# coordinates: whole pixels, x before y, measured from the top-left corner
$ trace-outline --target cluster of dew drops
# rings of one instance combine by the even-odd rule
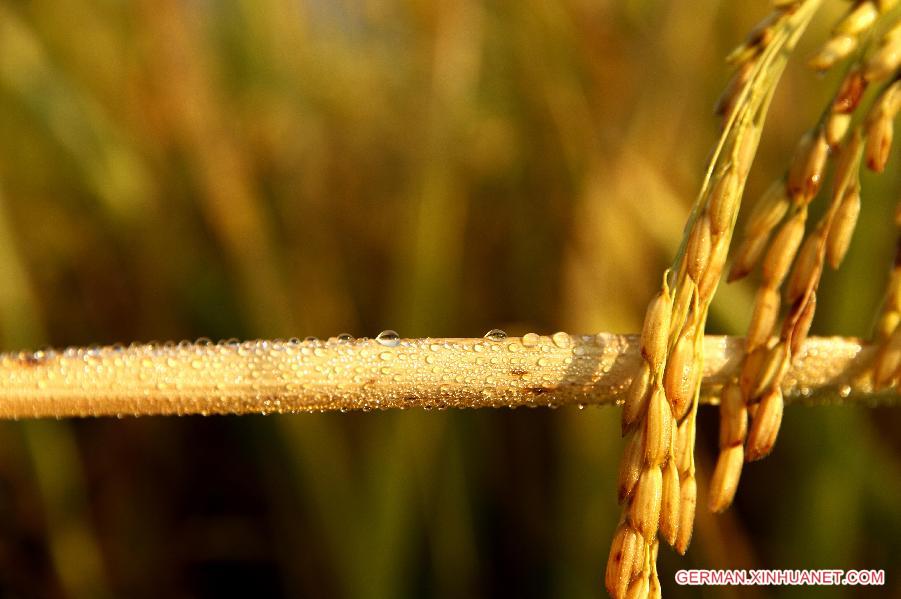
[[[85,348],[71,347],[60,351],[49,349],[32,352],[19,352],[0,355],[1,366],[13,366],[2,384],[8,388],[26,381],[31,368],[15,368],[15,366],[35,366],[60,358],[58,365],[47,369],[46,375],[34,373],[37,387],[42,389],[49,379],[56,377],[62,383],[73,369],[78,369],[88,375],[80,377],[80,383],[85,390],[103,395],[104,390],[99,385],[101,380],[109,380],[109,374],[127,376],[126,369],[138,367],[140,381],[149,382],[153,379],[155,364],[177,370],[181,364],[197,371],[219,369],[219,356],[234,351],[250,359],[252,363],[264,367],[265,356],[296,348],[321,356],[325,347],[339,345],[351,346],[356,339],[350,334],[343,333],[323,341],[315,337],[240,342],[233,338],[216,343],[205,337],[195,341],[134,343],[127,347],[121,344],[106,347],[94,346]],[[391,348],[430,340],[402,340],[395,330],[384,330],[373,339],[377,344],[386,348]],[[586,351],[580,344],[574,348],[570,334],[559,332],[549,336],[553,345],[562,349],[571,349],[577,358]],[[540,345],[541,337],[535,333],[527,333],[516,342],[508,344],[512,352],[519,347],[530,348]],[[482,337],[489,342],[487,346],[494,350],[501,348],[500,342],[507,340],[507,333],[500,329],[491,329]],[[263,412],[284,410],[278,399],[273,399],[271,405],[263,405]],[[173,383],[162,378],[155,383],[159,391],[166,391]],[[228,391],[228,386],[219,381],[217,388],[224,396]],[[247,375],[251,377],[262,376],[258,369],[252,368]],[[487,347],[481,343],[470,347],[477,352]],[[365,405],[357,406],[365,412],[376,406]],[[432,343],[427,347],[437,350],[442,346]],[[181,383],[176,381],[174,391],[176,395]],[[297,386],[288,385],[287,391],[295,390]],[[549,402],[547,407],[558,407],[555,403]],[[390,360],[390,354],[381,354],[385,358]],[[541,357],[537,365],[543,366]],[[326,411],[320,408],[309,411]],[[293,364],[291,368],[296,369],[299,365]],[[583,343],[590,337],[584,336]]]

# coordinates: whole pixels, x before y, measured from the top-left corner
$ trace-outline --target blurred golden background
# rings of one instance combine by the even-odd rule
[[[648,0],[243,0],[222,1],[0,0],[0,332],[3,350],[159,339],[369,336],[391,327],[405,336],[478,336],[497,326],[511,334],[639,330],[645,305],[675,251],[717,130],[710,109],[729,76],[723,57],[768,10],[768,2]],[[3,423],[0,432],[0,594],[4,597],[601,597],[609,541],[618,516],[613,480],[621,448],[618,411],[597,408],[71,421]],[[721,517],[699,509],[694,542],[685,559],[661,550],[660,574],[666,597],[901,594],[901,415],[892,408],[791,407],[773,456],[746,469],[734,508]],[[895,242],[891,215],[901,187],[897,150],[883,177],[865,177],[861,223],[842,272],[825,274],[813,333],[867,336],[876,312]],[[784,168],[801,133],[815,122],[839,75],[815,76],[796,58],[779,88],[746,196],[750,203]],[[780,589],[676,587],[671,576],[679,568],[885,568],[883,588]],[[711,312],[710,332],[742,334],[747,324],[755,281],[722,287]],[[700,507],[716,441],[716,412],[702,408],[699,437]],[[845,3],[830,2],[797,52],[809,56]]]

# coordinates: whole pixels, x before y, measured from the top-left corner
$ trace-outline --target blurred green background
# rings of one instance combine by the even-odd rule
[[[717,129],[710,108],[729,77],[722,58],[769,9],[767,2],[613,0],[260,0],[209,2],[182,0],[0,1],[0,332],[3,350],[142,340],[371,335],[390,327],[407,336],[478,336],[497,326],[511,334],[638,330],[645,305],[674,253]],[[4,597],[210,597],[214,596],[419,597],[602,597],[608,546],[618,515],[613,482],[621,447],[618,410],[597,408],[26,422],[0,424],[0,594]],[[721,517],[699,511],[694,542],[684,560],[662,548],[660,573],[666,597],[901,595],[901,414],[893,408],[791,407],[773,457],[746,468],[735,507]],[[865,178],[862,222],[844,268],[825,276],[813,333],[868,336],[895,243],[891,216],[901,183],[897,150],[884,176]],[[785,166],[801,133],[813,124],[838,79],[815,76],[794,60],[776,97],[746,197],[752,201]],[[887,586],[874,589],[679,588],[671,578],[677,568],[885,568]],[[710,331],[741,335],[747,324],[755,281],[721,288],[711,314]],[[716,411],[701,409],[698,455],[701,505],[716,445]],[[808,57],[846,3],[830,2],[798,52]]]

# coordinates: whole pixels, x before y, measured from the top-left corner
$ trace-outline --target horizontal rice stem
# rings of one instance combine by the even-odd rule
[[[270,341],[117,346],[0,355],[0,419],[93,416],[280,413],[408,408],[468,408],[620,403],[641,360],[638,336],[607,334],[580,336],[558,333],[552,336],[531,335],[498,339],[404,339],[387,342],[370,339],[320,342]],[[782,384],[786,399],[813,403],[900,402],[896,389],[875,392],[866,373],[875,349],[854,338],[808,338]],[[721,385],[735,377],[743,354],[743,338],[709,336],[705,337],[703,394],[708,404]]]

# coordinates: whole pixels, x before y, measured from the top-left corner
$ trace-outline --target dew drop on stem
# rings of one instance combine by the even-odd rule
[[[492,329],[485,334],[484,337],[485,338],[492,341],[501,341],[506,339],[507,335],[505,331],[498,329]]]
[[[526,347],[532,347],[536,346],[540,342],[540,338],[538,334],[534,333],[526,333],[522,338],[522,345]]]
[[[571,346],[571,340],[570,335],[564,332],[557,332],[552,336],[552,340],[557,347],[563,348],[567,348]]]
[[[399,343],[400,338],[398,333],[393,330],[385,330],[376,335],[376,341],[380,344],[387,347],[396,347]]]

